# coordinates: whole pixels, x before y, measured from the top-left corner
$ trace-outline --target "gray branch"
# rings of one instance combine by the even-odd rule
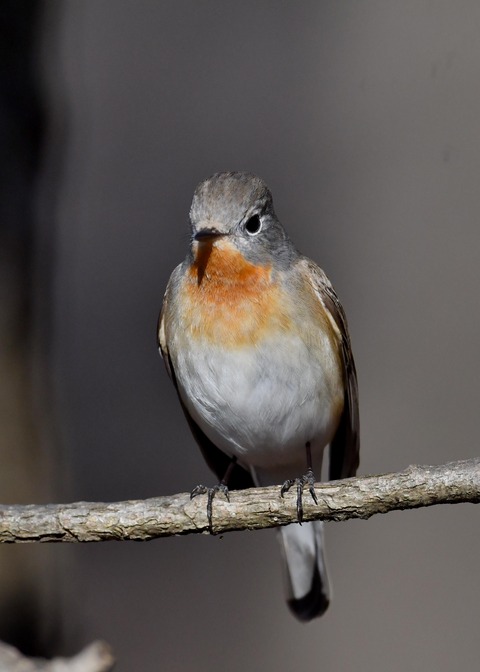
[[[6,672],[107,672],[112,669],[115,661],[111,649],[105,642],[98,641],[93,643],[71,658],[55,658],[51,660],[28,658],[22,654],[16,649],[0,641],[0,671]]]
[[[208,532],[205,495],[191,500],[188,493],[113,503],[85,503],[34,505],[0,505],[0,543],[41,542],[92,542],[114,540],[145,540],[174,535]],[[440,466],[412,466],[401,472],[355,478],[315,485],[319,505],[314,504],[307,491],[304,497],[304,520],[341,521],[354,518],[366,519],[378,513],[436,505],[467,502],[480,503],[480,457],[470,460],[453,462]],[[236,530],[269,528],[297,521],[296,493],[292,491],[281,498],[279,486],[231,492],[229,503],[221,493],[214,499],[213,514],[213,527],[216,534]]]

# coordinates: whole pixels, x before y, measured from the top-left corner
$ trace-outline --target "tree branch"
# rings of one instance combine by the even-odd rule
[[[0,672],[107,672],[112,669],[115,661],[110,646],[104,642],[96,641],[71,658],[56,658],[49,660],[28,658],[20,653],[17,649],[0,641]]]
[[[0,505],[0,543],[42,542],[89,542],[113,540],[148,540],[160,537],[184,534],[208,532],[205,496],[200,496],[191,501],[187,493],[177,495],[112,503],[84,503],[16,506],[18,505]],[[342,521],[353,518],[368,518],[375,514],[447,503],[480,502],[480,458],[454,462],[439,466],[412,466],[401,472],[317,484],[315,488],[319,505],[313,503],[308,492],[304,498],[304,520]],[[230,503],[220,494],[214,499],[213,524],[215,534],[236,530],[269,528],[297,521],[295,494],[289,491],[282,500],[279,486],[230,492]]]

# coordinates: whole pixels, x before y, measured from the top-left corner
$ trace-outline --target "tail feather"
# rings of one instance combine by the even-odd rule
[[[330,590],[323,548],[323,523],[319,521],[309,523],[288,525],[279,529],[279,538],[281,543],[287,599],[287,603],[294,615],[301,621],[308,621],[323,614],[328,607],[330,599]]]

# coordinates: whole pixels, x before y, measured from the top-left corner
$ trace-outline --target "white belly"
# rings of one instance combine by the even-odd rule
[[[242,464],[277,473],[295,469],[302,474],[305,468],[305,444],[310,442],[315,465],[320,460],[325,446],[331,441],[336,430],[343,405],[343,384],[336,359],[327,336],[312,350],[294,333],[289,337],[285,333],[273,339],[263,341],[255,346],[231,349],[182,338],[181,347],[170,347],[171,354],[181,397],[189,412],[210,440],[227,454],[237,457]]]

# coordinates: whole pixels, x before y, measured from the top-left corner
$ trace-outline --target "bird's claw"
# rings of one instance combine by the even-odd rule
[[[222,483],[218,483],[212,487],[208,487],[203,485],[199,485],[194,488],[193,489],[190,494],[190,500],[201,494],[207,494],[207,517],[209,530],[212,535],[213,533],[213,525],[212,521],[213,501],[215,495],[219,492],[223,493],[228,502],[230,502],[229,495],[229,490],[226,484]]]
[[[308,468],[306,474],[300,477],[293,479],[288,479],[282,484],[280,493],[282,497],[294,485],[296,485],[297,493],[297,518],[299,523],[301,524],[303,520],[303,490],[307,485],[310,494],[315,504],[318,504],[318,500],[314,489],[315,479],[312,469]]]

